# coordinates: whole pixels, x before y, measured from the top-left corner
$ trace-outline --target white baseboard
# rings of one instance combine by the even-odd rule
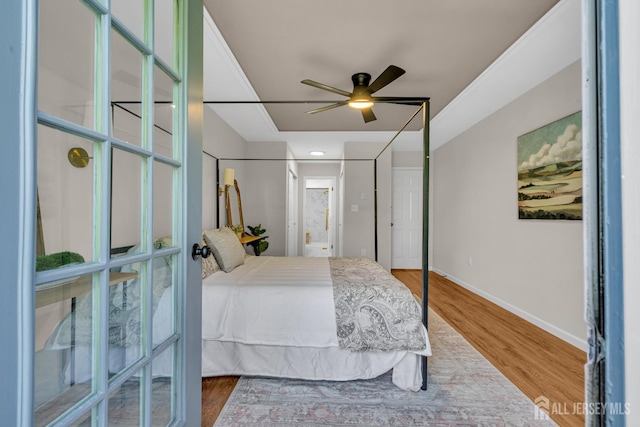
[[[586,352],[588,349],[588,345],[587,341],[576,336],[546,321],[496,297],[436,268],[430,266],[430,270],[444,277],[483,298],[492,302],[531,323],[574,346]]]

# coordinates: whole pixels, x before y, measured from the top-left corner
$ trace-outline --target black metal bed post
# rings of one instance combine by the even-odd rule
[[[218,193],[218,189],[221,188],[220,185],[220,176],[219,159],[217,158],[215,159],[216,165],[216,185],[215,196],[216,204],[215,202],[216,208],[216,228],[220,228],[220,194]]]
[[[375,261],[378,262],[378,195],[377,172],[377,157],[374,160],[374,219],[374,247]]]
[[[429,176],[430,172],[429,167],[430,156],[429,123],[429,100],[425,100],[423,104],[423,186],[423,234],[422,257],[422,310],[423,322],[428,331],[428,299],[429,281],[428,277],[429,237]],[[426,356],[422,356],[422,390],[427,390],[427,379],[428,369]]]

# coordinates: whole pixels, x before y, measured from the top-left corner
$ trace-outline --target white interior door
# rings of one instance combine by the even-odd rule
[[[392,268],[405,269],[422,269],[422,168],[393,168],[392,179],[393,194],[392,215]]]
[[[18,263],[22,272],[12,284],[23,296],[12,300],[18,303],[15,334],[19,334],[21,345],[11,348],[22,362],[17,364],[2,356],[2,367],[15,370],[20,381],[17,400],[11,413],[1,410],[6,425],[198,425],[200,417],[200,266],[190,260],[190,242],[201,240],[202,2],[188,1],[138,2],[111,0],[108,8],[98,1],[65,0],[58,2],[21,2],[24,8],[4,10],[16,24],[12,30],[29,41],[15,44],[17,56],[30,59],[28,77],[6,77],[24,89],[8,109],[31,112],[18,120],[21,129],[14,143],[21,148],[21,167],[9,168],[20,197],[11,200],[26,220],[17,222],[7,218],[18,231]]]

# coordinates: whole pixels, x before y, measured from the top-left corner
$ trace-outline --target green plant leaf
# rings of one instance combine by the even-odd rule
[[[44,271],[58,268],[64,265],[82,263],[84,262],[84,258],[80,255],[73,252],[66,251],[48,255],[44,255],[36,257],[36,271]]]

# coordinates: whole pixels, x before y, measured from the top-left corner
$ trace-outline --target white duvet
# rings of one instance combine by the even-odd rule
[[[203,281],[203,340],[231,341],[246,344],[255,344],[312,347],[338,347],[332,282],[327,258],[284,257],[262,257],[247,257],[244,265],[235,269],[230,273],[216,273]]]

